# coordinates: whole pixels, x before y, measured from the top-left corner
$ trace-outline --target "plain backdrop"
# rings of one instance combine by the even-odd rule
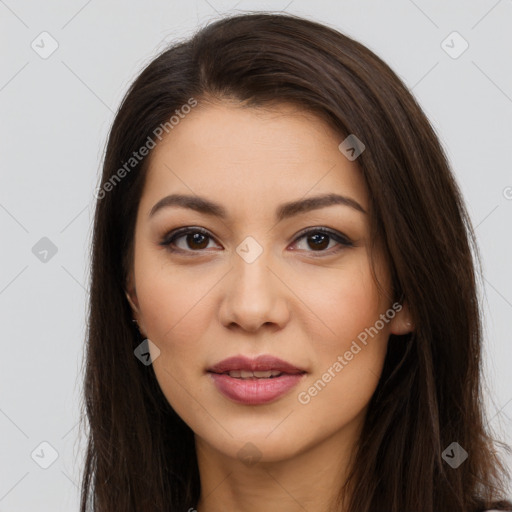
[[[121,99],[138,72],[168,43],[189,36],[199,27],[230,12],[265,10],[290,12],[323,22],[362,42],[388,63],[412,91],[435,128],[448,155],[474,223],[484,262],[485,371],[489,387],[487,402],[490,427],[502,438],[512,442],[512,347],[510,329],[512,310],[512,152],[512,0],[449,1],[393,0],[385,2],[365,0],[265,1],[201,0],[185,2],[157,0],[74,0],[68,1],[0,0],[1,65],[0,70],[0,223],[3,248],[0,252],[0,307],[2,338],[0,365],[0,512],[78,510],[79,486],[85,440],[80,440],[78,426],[87,300],[89,249],[94,200],[107,134]]]

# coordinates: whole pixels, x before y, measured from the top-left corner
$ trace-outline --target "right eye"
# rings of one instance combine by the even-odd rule
[[[165,246],[170,252],[200,252],[208,247],[208,241],[213,239],[212,235],[204,228],[194,227],[186,227],[174,230],[164,236],[164,238],[160,243],[160,245]],[[178,246],[177,240],[184,239],[185,246]]]

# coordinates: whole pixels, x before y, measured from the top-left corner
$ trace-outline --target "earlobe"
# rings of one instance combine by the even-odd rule
[[[414,325],[407,304],[403,304],[401,310],[397,312],[395,316],[392,320],[390,326],[390,333],[397,335],[404,335],[409,333],[414,330]]]

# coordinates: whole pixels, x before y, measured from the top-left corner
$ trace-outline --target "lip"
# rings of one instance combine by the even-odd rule
[[[253,359],[240,355],[228,358],[219,362],[207,370],[217,389],[226,397],[237,403],[249,405],[255,405],[273,402],[284,395],[299,383],[307,372],[283,360],[270,355],[261,355]],[[236,371],[265,371],[274,370],[282,372],[280,376],[269,378],[253,378],[243,379],[229,376],[227,372]]]
[[[214,373],[224,373],[235,370],[258,371],[278,370],[284,373],[291,374],[303,373],[306,371],[283,360],[268,354],[264,354],[252,359],[242,355],[233,356],[223,360],[209,368],[208,371]]]

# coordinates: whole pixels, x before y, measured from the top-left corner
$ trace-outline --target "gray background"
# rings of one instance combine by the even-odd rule
[[[79,480],[85,442],[79,437],[78,421],[88,282],[88,255],[96,187],[107,133],[123,94],[142,67],[169,42],[190,35],[197,27],[228,12],[255,10],[284,10],[329,24],[362,42],[385,60],[410,87],[433,124],[450,159],[474,223],[484,262],[485,370],[489,386],[487,403],[490,425],[497,435],[512,441],[512,347],[509,322],[512,312],[511,232],[512,203],[511,143],[512,139],[512,0],[434,2],[425,0],[361,1],[265,1],[201,0],[186,2],[155,0],[148,1],[90,0],[56,1],[0,0],[1,65],[0,70],[1,159],[0,220],[3,249],[0,253],[0,304],[3,354],[0,363],[0,512],[78,510]],[[53,44],[59,44],[55,52],[46,56]],[[466,40],[469,47],[459,56]],[[52,449],[59,455],[53,462]]]

